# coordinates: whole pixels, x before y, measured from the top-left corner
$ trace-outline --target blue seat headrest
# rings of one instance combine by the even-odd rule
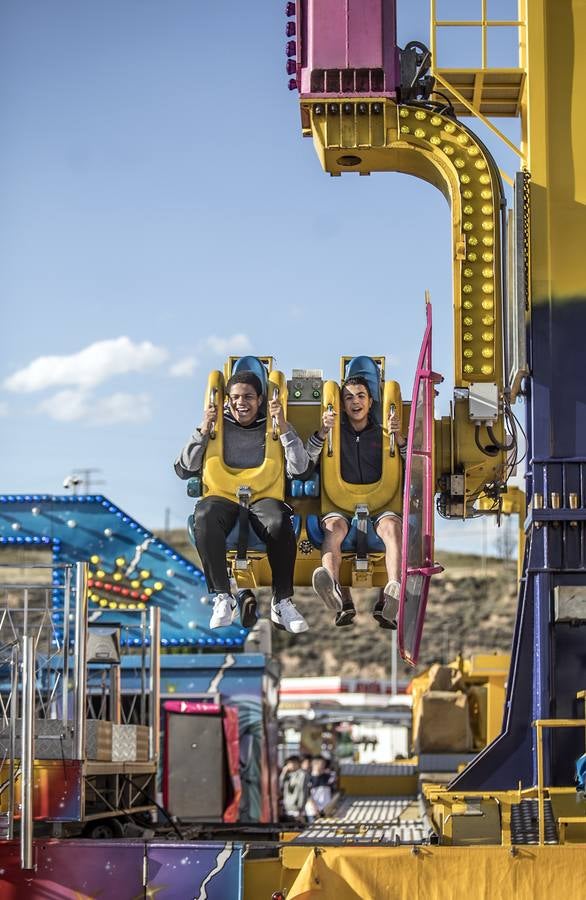
[[[354,377],[360,377],[364,378],[368,385],[374,401],[371,413],[373,419],[380,424],[381,420],[381,406],[382,398],[380,369],[376,362],[370,357],[366,356],[360,356],[352,358],[346,365],[344,380]]]

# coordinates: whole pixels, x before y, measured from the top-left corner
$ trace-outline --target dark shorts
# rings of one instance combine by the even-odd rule
[[[333,510],[321,517],[320,522],[323,523],[326,519],[333,518],[341,518],[345,520],[348,526],[349,531],[353,516],[341,511]],[[370,517],[372,523],[374,527],[384,518],[393,517],[402,523],[402,518],[399,514],[387,510]]]

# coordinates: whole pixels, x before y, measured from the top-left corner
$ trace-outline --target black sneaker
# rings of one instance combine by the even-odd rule
[[[349,588],[341,588],[342,600],[342,609],[336,613],[335,621],[335,625],[339,627],[343,627],[352,625],[356,615],[356,611]]]
[[[343,607],[342,595],[340,586],[333,578],[329,571],[325,567],[321,566],[314,571],[312,578],[312,584],[314,590],[328,608],[338,611],[342,611]]]
[[[240,620],[242,627],[249,629],[253,628],[256,624],[258,620],[257,611],[257,603],[254,593],[247,588],[238,592],[236,597],[240,612]]]

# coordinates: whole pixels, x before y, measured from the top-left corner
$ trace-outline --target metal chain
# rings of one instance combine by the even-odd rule
[[[530,211],[531,189],[531,176],[527,168],[523,168],[523,254],[524,276],[524,287],[525,309],[528,310],[530,303]]]

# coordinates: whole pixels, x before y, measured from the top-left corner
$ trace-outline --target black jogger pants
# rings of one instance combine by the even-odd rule
[[[296,556],[296,540],[290,516],[292,511],[286,504],[275,499],[268,498],[259,500],[251,504],[249,510],[250,525],[261,540],[266,544],[268,560],[271,567],[274,597],[277,601],[293,596],[293,574]],[[214,496],[208,496],[197,503],[194,513],[194,529],[196,546],[201,559],[209,592],[230,592],[226,561],[226,538],[238,520],[240,507],[237,502]]]

